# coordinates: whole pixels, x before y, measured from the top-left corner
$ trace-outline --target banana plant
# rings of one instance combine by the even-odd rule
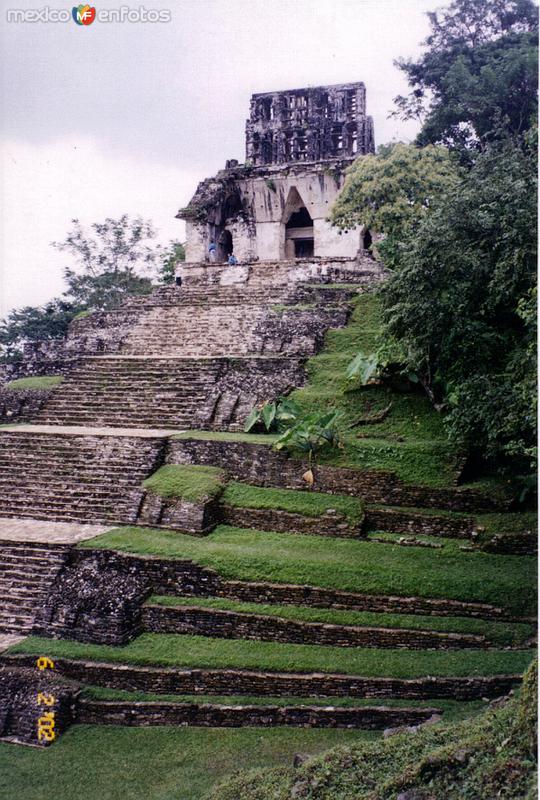
[[[249,432],[257,426],[263,426],[267,432],[283,430],[288,425],[294,422],[301,415],[301,410],[298,405],[288,398],[280,398],[276,401],[266,402],[253,408],[245,423],[244,432]]]

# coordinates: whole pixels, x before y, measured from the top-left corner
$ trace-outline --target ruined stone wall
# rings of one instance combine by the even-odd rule
[[[246,160],[255,165],[262,165],[302,161],[317,161],[335,157],[353,156],[374,152],[373,122],[371,118],[366,116],[366,90],[363,82],[304,88],[277,92],[254,94],[251,99],[250,116],[246,124]]]
[[[231,232],[234,253],[241,262],[257,258],[264,261],[281,260],[292,257],[286,253],[286,225],[292,213],[304,205],[313,221],[314,257],[347,257],[354,258],[363,252],[361,228],[341,233],[326,221],[331,207],[344,185],[346,168],[352,163],[351,159],[339,158],[328,162],[282,166],[276,165],[265,168],[237,167],[219,172],[215,177],[200,184],[188,207],[179,211],[177,216],[186,220],[187,249],[185,258],[188,263],[210,261],[208,246],[212,240],[217,242],[224,231]],[[235,198],[234,204],[229,201],[232,194]],[[218,258],[225,258],[225,253],[219,253]],[[229,215],[230,207],[235,210]]]
[[[13,742],[39,746],[47,746],[53,743],[73,722],[76,712],[78,689],[54,674],[54,670],[39,671],[34,657],[26,666],[0,667],[0,738]],[[48,705],[38,704],[38,692],[47,697]],[[40,726],[39,719],[44,720]]]
[[[392,472],[363,470],[317,465],[315,469],[315,481],[314,490],[327,493],[357,496],[370,503],[399,506],[439,508],[463,512],[472,511],[478,512],[495,510],[502,507],[495,498],[491,499],[472,490],[456,488],[452,489],[406,485]],[[272,450],[268,445],[242,442],[207,441],[196,439],[170,439],[167,458],[168,463],[213,465],[225,469],[231,478],[244,481],[260,486],[270,486],[294,489],[306,489],[302,476],[307,468],[307,463],[289,457],[283,453]],[[449,535],[456,535],[451,522],[447,528]],[[402,531],[402,526],[393,529]]]
[[[521,682],[521,675],[503,675],[491,677],[431,677],[411,679],[371,678],[339,674],[289,673],[228,669],[195,669],[148,667],[57,658],[55,664],[58,673],[70,679],[96,686],[158,694],[213,694],[221,696],[238,695],[325,697],[348,696],[352,697],[417,699],[444,698],[456,700],[471,700],[486,697],[501,697]],[[2,656],[4,663],[12,665],[32,664],[32,656]]]
[[[102,724],[136,726],[149,726],[162,725],[212,727],[238,727],[249,726],[266,727],[281,726],[294,727],[383,729],[389,726],[416,725],[426,721],[434,714],[439,713],[437,708],[383,708],[362,706],[357,708],[325,707],[304,705],[283,707],[270,705],[230,706],[211,704],[192,704],[164,702],[104,701],[82,698],[78,705],[78,721],[85,724]]]
[[[398,629],[352,626],[305,622],[272,616],[201,607],[147,605],[143,610],[143,630],[155,633],[168,633],[198,635],[232,639],[244,639],[303,644],[345,647],[425,649],[450,649],[489,646],[484,637],[471,635],[407,629]]]
[[[54,390],[53,388],[47,389],[12,389],[0,386],[0,423],[4,424],[14,422],[29,422],[41,409]]]

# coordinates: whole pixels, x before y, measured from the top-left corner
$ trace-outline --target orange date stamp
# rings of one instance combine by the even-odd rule
[[[52,742],[56,738],[55,723],[55,710],[45,710],[55,704],[56,698],[52,693],[38,691],[36,699],[37,704],[40,708],[41,713],[37,720],[37,735],[39,741]],[[36,659],[36,665],[39,671],[43,671],[47,669],[54,669],[54,662],[48,658],[43,656]]]

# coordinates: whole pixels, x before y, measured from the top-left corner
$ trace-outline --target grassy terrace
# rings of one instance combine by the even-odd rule
[[[42,390],[51,389],[61,384],[64,379],[62,375],[54,375],[52,376],[39,376],[16,379],[7,383],[5,388],[13,390],[19,390],[42,389]]]
[[[58,800],[73,800],[77,797],[93,800],[199,800],[220,779],[237,772],[239,763],[247,769],[259,767],[289,767],[295,753],[317,754],[339,744],[349,744],[373,741],[379,734],[367,731],[275,728],[218,729],[153,727],[145,728],[75,725],[50,748],[42,749],[0,744],[0,797],[12,800],[43,800],[45,786],[46,796]]]
[[[383,704],[378,701],[371,699],[344,697],[321,698],[317,697],[282,697],[244,696],[188,695],[164,695],[135,692],[91,686],[83,690],[84,697],[97,700],[115,700],[127,702],[158,702],[210,704],[221,704],[231,706],[242,706],[249,705],[264,706],[269,705],[282,707],[287,706],[310,705],[322,707],[329,706],[344,708],[353,708]],[[385,698],[383,705],[391,707],[436,707],[444,712],[445,720],[464,719],[485,710],[488,701],[458,701],[441,699],[420,701],[389,699]]]
[[[216,467],[205,466],[164,465],[142,483],[144,488],[159,496],[179,498],[191,502],[204,502],[216,497],[223,491],[224,472]]]
[[[363,593],[448,598],[501,605],[515,615],[529,616],[535,613],[536,561],[529,557],[460,552],[455,545],[438,550],[411,548],[353,540],[328,539],[316,536],[299,536],[219,526],[212,534],[200,539],[172,532],[128,527],[113,530],[78,545],[87,548],[102,547],[126,552],[192,559],[198,563],[216,569],[223,578],[303,584]]]
[[[362,501],[356,498],[336,495],[329,495],[320,493],[270,488],[260,488],[246,484],[233,482],[228,484],[222,497],[223,501],[233,506],[258,509],[276,509],[311,517],[321,516],[330,509],[334,509],[345,517],[352,526],[359,525],[364,515]]]
[[[181,606],[189,606],[232,611],[277,617],[302,622],[316,622],[326,624],[366,626],[420,630],[433,630],[443,632],[468,633],[486,636],[491,641],[502,646],[522,644],[534,634],[534,629],[531,625],[516,623],[490,622],[483,620],[455,617],[445,617],[348,611],[335,609],[322,609],[297,606],[283,606],[234,601],[222,598],[152,596],[148,602],[170,607]]]
[[[11,647],[8,652],[115,663],[188,668],[229,668],[280,671],[339,673],[369,677],[385,676],[405,679],[424,676],[456,676],[522,673],[533,658],[533,652],[526,650],[501,650],[419,651],[349,648],[239,640],[216,639],[200,636],[144,633],[126,646],[93,645],[73,641],[53,640],[32,636]]]

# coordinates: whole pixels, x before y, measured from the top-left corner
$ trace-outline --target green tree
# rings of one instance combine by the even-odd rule
[[[74,258],[75,266],[64,269],[64,275],[68,288],[64,295],[77,305],[94,310],[116,308],[127,295],[150,293],[152,286],[150,277],[162,255],[162,247],[151,242],[156,236],[152,223],[138,217],[131,220],[127,214],[117,219],[108,218],[102,223],[91,224],[91,234],[87,233],[77,219],[72,220],[73,227],[63,242],[54,242],[53,246],[60,251],[69,253]]]
[[[458,148],[476,148],[481,141],[503,135],[521,135],[534,123],[537,109],[538,67],[538,9],[531,0],[454,0],[447,8],[428,14],[431,32],[424,43],[425,51],[418,61],[400,60],[395,63],[406,75],[411,91],[408,95],[395,97],[396,115],[406,119],[415,118],[422,122],[422,128],[417,140],[417,144],[441,143]]]
[[[29,341],[62,338],[66,334],[69,323],[81,308],[63,299],[54,299],[43,306],[37,307],[25,307],[21,309],[11,311],[0,324],[0,354],[2,361],[11,362],[22,358],[24,345]]]
[[[535,139],[531,133],[525,142],[506,141],[490,147],[478,157],[473,167],[421,223],[416,234],[408,236],[400,252],[400,266],[382,290],[387,331],[403,344],[408,355],[408,367],[418,375],[433,400],[448,405],[447,426],[452,437],[473,451],[524,475],[531,470],[535,443],[535,361],[536,201],[537,184]]]
[[[170,242],[170,250],[164,254],[161,265],[158,269],[158,279],[161,284],[170,285],[175,282],[175,272],[178,264],[184,262],[186,257],[185,250],[185,243],[177,242]]]
[[[399,243],[412,231],[416,230],[427,212],[432,209],[445,190],[456,184],[459,176],[459,168],[453,162],[446,148],[433,146],[422,148],[399,143],[381,147],[376,155],[369,155],[356,160],[348,170],[344,187],[330,213],[330,219],[333,224],[344,230],[363,224],[374,232],[384,234],[386,240],[378,247],[388,267],[393,267],[399,260]]]

